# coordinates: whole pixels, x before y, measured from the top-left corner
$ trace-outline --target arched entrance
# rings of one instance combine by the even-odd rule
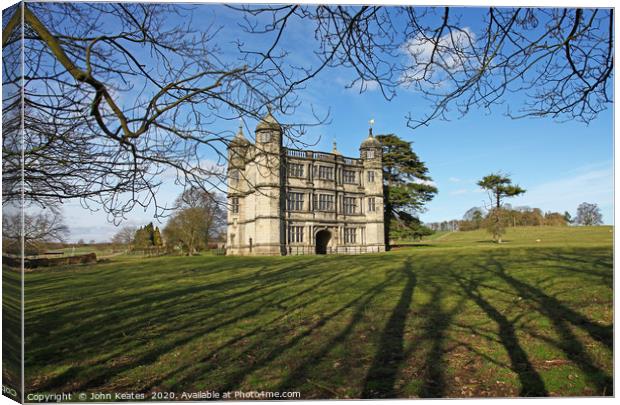
[[[322,231],[317,232],[315,238],[315,253],[318,254],[326,254],[327,252],[327,246],[331,238],[331,233],[327,230],[320,230]]]

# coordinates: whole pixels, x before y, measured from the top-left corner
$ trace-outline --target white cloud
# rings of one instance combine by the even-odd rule
[[[477,62],[472,53],[472,46],[477,38],[470,28],[466,27],[460,30],[451,30],[437,40],[419,34],[407,41],[400,50],[409,60],[409,67],[401,76],[402,83],[406,86],[417,84],[429,87],[441,87],[449,80],[449,76],[474,68]]]
[[[450,182],[457,183],[461,181],[462,180],[456,177],[450,177],[449,180]]]
[[[451,190],[450,195],[459,195],[466,194],[470,191],[467,189],[458,189],[456,190],[452,191]]]

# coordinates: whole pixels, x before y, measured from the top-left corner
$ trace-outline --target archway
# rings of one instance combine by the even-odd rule
[[[318,232],[317,233],[315,239],[315,253],[318,254],[326,254],[327,252],[327,246],[331,238],[331,233],[327,230],[322,230]]]

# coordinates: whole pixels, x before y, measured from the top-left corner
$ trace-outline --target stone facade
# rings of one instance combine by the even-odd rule
[[[339,253],[350,254],[385,251],[384,234],[382,179],[382,150],[379,143],[373,136],[371,131],[360,147],[360,158],[347,158],[338,153],[335,146],[331,153],[291,149],[282,146],[282,128],[270,113],[256,126],[256,144],[250,143],[244,136],[241,128],[229,145],[227,238],[226,251],[228,255],[286,255]]]

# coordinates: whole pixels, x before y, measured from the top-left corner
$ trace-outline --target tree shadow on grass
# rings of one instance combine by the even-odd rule
[[[606,327],[590,320],[584,316],[566,306],[556,298],[546,294],[540,289],[524,282],[508,274],[503,266],[497,260],[491,259],[488,268],[517,291],[519,295],[535,304],[538,311],[550,320],[560,338],[554,345],[563,351],[569,359],[583,371],[587,379],[597,387],[599,395],[613,395],[613,379],[602,370],[596,366],[585,348],[569,327],[569,323],[584,330],[594,339],[602,343],[610,349],[613,349],[613,330],[611,326]]]
[[[400,298],[387,322],[379,341],[376,354],[365,379],[361,396],[363,398],[390,398],[397,397],[395,386],[396,376],[404,357],[404,330],[413,296],[416,283],[416,275],[412,272],[410,258],[407,258],[403,270],[407,280]]]
[[[371,258],[322,258],[318,263],[310,259],[302,262],[278,261],[268,268],[265,261],[257,260],[253,268],[234,273],[235,263],[225,263],[231,278],[205,277],[203,273],[221,273],[210,261],[207,272],[201,272],[198,264],[191,270],[182,270],[192,282],[159,286],[144,273],[117,283],[121,286],[112,292],[91,288],[86,290],[102,294],[95,299],[84,293],[84,308],[59,305],[60,295],[30,314],[37,328],[29,347],[42,347],[28,354],[27,365],[35,364],[39,369],[56,361],[68,367],[50,380],[39,379],[36,388],[50,391],[70,387],[74,390],[123,388],[136,391],[157,388],[176,390],[207,384],[210,389],[238,389],[263,372],[281,374],[281,367],[294,367],[279,385],[280,390],[297,389],[307,382],[307,377],[322,370],[320,366],[333,349],[359,329],[366,309],[388,287],[397,291],[389,295],[390,305],[385,311],[387,321],[383,330],[379,329],[378,343],[366,376],[351,381],[354,387],[363,385],[362,395],[374,398],[400,396],[400,388],[395,385],[409,352],[404,349],[405,325],[410,323],[410,309],[414,294],[421,288],[430,293],[432,299],[420,309],[421,336],[409,347],[419,351],[419,342],[430,341],[430,349],[417,369],[422,371],[422,385],[418,392],[420,397],[443,397],[446,393],[445,341],[458,305],[448,310],[439,303],[447,294],[471,301],[499,327],[498,338],[494,326],[487,332],[508,351],[509,364],[496,363],[479,351],[475,354],[494,364],[514,370],[522,384],[521,396],[546,395],[545,387],[517,337],[517,332],[526,330],[506,314],[504,297],[521,295],[533,309],[551,320],[561,340],[542,340],[564,351],[566,357],[580,367],[600,393],[611,394],[611,379],[598,367],[572,331],[572,325],[581,328],[598,341],[611,348],[611,328],[588,319],[547,293],[539,284],[525,283],[502,269],[503,260],[490,260],[478,270],[468,261],[465,267],[439,256],[428,268],[413,267],[408,257],[403,270],[389,266],[384,282],[363,283],[365,271],[385,264],[386,256]],[[198,350],[193,361],[169,361],[171,352],[183,351],[185,347]],[[42,298],[48,285],[39,283],[36,290],[41,306],[47,302]],[[132,282],[147,284],[144,290],[126,290]],[[500,251],[492,250],[476,261],[499,257]],[[302,309],[308,316],[298,323],[286,320],[301,314]],[[303,363],[290,359],[290,353],[303,353]],[[162,323],[164,327],[142,333],[152,323]],[[528,256],[528,262],[545,261],[546,257]],[[142,373],[152,373],[138,382],[131,377]],[[570,256],[554,267],[571,266]],[[310,340],[318,350],[303,349]],[[54,336],[43,335],[47,326],[55,332]],[[114,274],[109,273],[104,282],[112,283]],[[546,280],[553,280],[554,272],[548,272]],[[350,294],[344,299],[334,299],[343,293]],[[599,266],[609,265],[608,261],[601,259]],[[173,272],[163,278],[175,279]],[[472,271],[463,276],[463,267]],[[59,314],[63,322],[52,319]],[[72,290],[61,284],[64,292]]]
[[[544,254],[540,254],[536,257],[554,261],[552,267],[568,272],[600,279],[601,284],[613,288],[613,257],[607,249],[588,249],[587,256],[565,249],[548,249]]]
[[[281,305],[288,300],[311,291],[309,287],[297,293],[281,294],[290,289],[289,271],[299,264],[284,267],[276,272],[272,271],[257,278],[260,286],[215,299],[203,294],[192,299],[192,306],[209,308],[206,303],[211,302],[211,306],[217,304],[222,308],[220,320],[205,318],[191,312],[191,306],[186,305],[195,292],[208,291],[209,285],[196,285],[174,290],[183,300],[175,302],[172,306],[165,305],[162,296],[171,296],[171,290],[163,290],[154,302],[158,304],[155,310],[140,313],[143,320],[157,324],[166,320],[177,308],[187,314],[182,323],[177,322],[174,328],[179,331],[174,338],[164,344],[159,344],[152,349],[142,350],[143,354],[126,362],[115,362],[114,367],[107,364],[108,360],[119,357],[119,352],[109,344],[115,342],[127,352],[144,346],[144,342],[131,338],[131,333],[139,327],[134,319],[131,325],[115,322],[106,322],[99,318],[99,329],[83,329],[84,324],[78,323],[80,331],[84,331],[90,338],[81,337],[78,341],[76,358],[84,357],[84,351],[88,347],[97,347],[100,353],[104,347],[108,348],[107,354],[98,358],[98,362],[71,366],[60,374],[38,384],[36,390],[57,389],[70,382],[75,389],[85,389],[101,386],[112,376],[127,370],[155,362],[160,356],[178,347],[221,328],[256,316],[267,307]],[[295,271],[296,279],[299,283],[305,278],[311,279],[318,276],[321,280],[317,284],[329,285],[344,276],[352,276],[356,272],[350,272],[345,274],[333,273],[330,268],[320,272],[311,266],[311,271]],[[45,346],[43,351],[31,354],[27,360],[30,362],[49,363],[50,356],[63,356],[59,348],[68,347],[69,341],[65,339],[56,341],[56,349]],[[138,314],[141,308],[146,308],[149,301],[133,308],[132,314]],[[119,315],[101,308],[102,314],[109,318]],[[244,306],[246,310],[231,317],[227,315]],[[264,292],[262,286],[272,286]],[[284,277],[276,283],[277,275]],[[234,303],[235,298],[244,298]],[[76,336],[71,336],[70,341],[75,340]],[[231,305],[226,305],[226,301],[231,301]],[[320,277],[322,272],[328,276]],[[225,282],[221,287],[230,285]],[[266,280],[260,283],[260,277]],[[196,323],[201,322],[204,326],[200,326]],[[125,342],[120,341],[122,335]]]
[[[541,377],[532,365],[525,350],[520,345],[516,334],[515,327],[516,320],[511,321],[505,316],[487,300],[484,298],[479,290],[478,283],[473,277],[467,278],[452,271],[452,275],[461,288],[464,294],[477,304],[480,309],[499,326],[499,338],[501,343],[504,347],[510,359],[512,371],[516,372],[521,383],[521,389],[519,395],[525,397],[534,397],[549,396]]]
[[[319,301],[323,298],[320,294],[309,294],[310,299],[289,307],[284,307],[283,304],[313,292],[315,293],[319,290],[363,273],[367,269],[361,268],[355,272],[341,273],[334,273],[332,276],[322,279],[306,288],[291,295],[278,297],[280,298],[276,300],[263,305],[279,309],[281,312],[278,316],[266,323],[262,324],[248,332],[233,337],[201,357],[196,359],[195,363],[174,370],[162,376],[155,381],[151,382],[151,386],[155,387],[170,377],[175,376],[177,381],[172,389],[181,389],[194,378],[202,372],[209,369],[208,364],[222,351],[243,340],[269,329],[274,325],[288,317],[290,313],[308,306]],[[187,375],[184,377],[179,377],[183,374]]]
[[[384,281],[374,286],[338,308],[332,311],[310,326],[303,332],[298,334],[284,344],[276,347],[263,356],[258,360],[245,368],[231,374],[224,386],[219,389],[221,391],[228,391],[232,390],[240,385],[245,377],[269,364],[279,357],[288,350],[301,343],[301,341],[316,332],[330,321],[350,309],[363,304],[378,295],[389,285],[396,279],[396,273],[391,273]],[[252,351],[251,347],[246,351]]]
[[[440,398],[445,396],[446,385],[445,378],[444,346],[447,330],[456,314],[461,308],[462,300],[449,311],[442,310],[441,303],[443,295],[443,291],[442,287],[438,285],[434,285],[429,302],[422,308],[420,312],[428,316],[424,324],[424,334],[420,337],[420,341],[431,341],[431,347],[429,351],[426,355],[426,359],[422,369],[424,370],[423,384],[419,391],[420,398]]]
[[[371,302],[382,291],[376,290],[369,294],[362,300],[355,305],[355,309],[347,326],[340,332],[321,347],[318,351],[308,355],[308,360],[291,372],[279,385],[278,390],[281,391],[291,390],[302,386],[307,380],[307,375],[339,344],[343,343],[353,331],[355,327],[363,318],[367,307]],[[398,273],[391,273],[395,275]]]

